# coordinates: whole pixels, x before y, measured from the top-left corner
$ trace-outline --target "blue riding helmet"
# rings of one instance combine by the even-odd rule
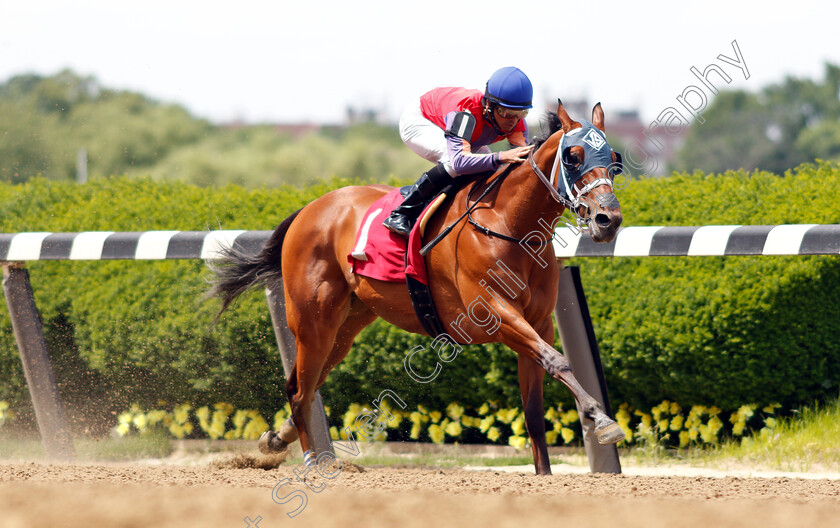
[[[514,109],[527,109],[532,108],[532,102],[533,90],[532,85],[528,77],[519,69],[515,67],[505,67],[498,70],[491,76],[486,85],[485,98],[498,104],[501,106]]]

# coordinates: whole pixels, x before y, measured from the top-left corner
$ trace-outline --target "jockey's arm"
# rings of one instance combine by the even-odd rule
[[[473,152],[473,147],[469,141],[456,133],[452,132],[453,124],[456,118],[456,112],[451,112],[445,117],[446,129],[450,132],[446,133],[447,151],[454,170],[459,175],[472,174],[494,170],[502,163],[498,153],[489,152],[488,148],[480,147],[477,152]],[[469,127],[470,133],[473,127]]]

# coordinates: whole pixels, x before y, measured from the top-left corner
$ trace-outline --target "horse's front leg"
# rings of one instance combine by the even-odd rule
[[[590,395],[582,387],[572,372],[568,359],[544,340],[523,318],[501,326],[504,343],[520,355],[524,355],[532,359],[538,364],[553,378],[563,383],[568,387],[576,401],[585,419],[594,421],[596,438],[600,444],[613,444],[622,440],[625,436],[619,425],[606,414],[602,406]]]

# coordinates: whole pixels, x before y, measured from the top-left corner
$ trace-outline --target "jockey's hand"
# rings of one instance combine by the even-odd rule
[[[529,146],[516,147],[509,150],[500,152],[500,158],[501,163],[518,163],[526,160],[529,154],[533,149],[534,145],[527,145]]]

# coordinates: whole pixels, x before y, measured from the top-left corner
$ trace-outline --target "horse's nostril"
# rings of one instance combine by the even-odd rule
[[[604,228],[608,227],[611,223],[611,219],[609,215],[603,213],[599,213],[595,215],[595,223],[600,227]]]

